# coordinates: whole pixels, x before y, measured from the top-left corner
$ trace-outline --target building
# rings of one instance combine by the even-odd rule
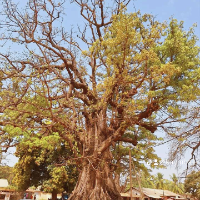
[[[9,185],[7,180],[5,179],[0,179],[0,200],[17,200],[25,198],[27,200],[35,199],[33,198],[35,195],[36,199],[37,200],[47,200],[52,198],[52,194],[50,193],[46,193],[42,191],[40,191],[40,188],[38,188],[35,190],[29,189],[24,192],[18,192],[12,189],[9,189]],[[60,199],[62,195],[58,193],[57,198]]]
[[[0,179],[0,188],[5,188],[9,186],[8,181],[5,179]]]
[[[186,200],[188,199],[180,195],[167,190],[156,189],[146,188],[142,188],[142,190],[141,192],[139,188],[132,188],[132,200],[140,200],[143,195],[144,198],[142,199],[147,200]],[[129,190],[125,193],[121,193],[121,195],[123,198],[123,200],[130,200],[131,198],[131,191]]]
[[[15,191],[16,190],[10,189],[8,187],[9,185],[7,180],[5,179],[0,179],[0,200],[10,200],[19,199],[20,195],[20,194]]]
[[[28,194],[28,199],[25,200],[31,199],[35,199],[33,198],[35,195],[36,199],[37,200],[45,200],[52,199],[52,193],[47,193],[40,190],[40,186],[39,188],[37,188],[34,190],[30,189],[26,190],[26,192],[24,193]],[[62,195],[63,194],[57,194],[57,199],[61,199]]]

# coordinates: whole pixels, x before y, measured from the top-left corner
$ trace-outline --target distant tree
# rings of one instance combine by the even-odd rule
[[[137,174],[140,176],[139,182],[140,180],[141,187],[148,188],[156,188],[155,185],[155,177],[142,171],[139,171],[141,172]],[[135,187],[139,187],[139,184],[137,179],[135,176],[134,181],[134,185]]]
[[[164,183],[164,181],[163,174],[161,173],[157,173],[156,180],[156,185],[155,183],[156,189],[165,189],[166,187]]]
[[[171,177],[172,181],[164,178],[162,173],[158,173],[155,175],[148,174],[143,172],[138,173],[138,174],[140,177],[140,183],[142,187],[147,188],[152,188],[157,189],[168,190],[178,194],[182,194],[184,191],[184,186],[183,184],[178,182],[178,179],[174,173]],[[139,187],[139,185],[136,178],[134,178],[134,187]]]
[[[156,175],[152,175],[150,181],[151,179],[151,181],[153,188],[158,189],[166,190],[170,190],[170,183],[172,182],[167,179],[164,179],[164,175],[161,173],[157,173]]]
[[[8,166],[4,165],[0,165],[0,179],[7,179],[10,186],[11,184],[12,186],[12,181],[14,176],[13,173],[13,167]]]
[[[13,182],[18,190],[23,191],[27,189],[32,186],[38,187],[39,185],[41,188],[41,190],[52,193],[52,199],[56,200],[57,194],[63,192],[71,193],[77,181],[78,175],[77,167],[71,163],[66,163],[67,156],[71,155],[69,148],[60,140],[55,141],[55,138],[48,137],[41,139],[37,138],[33,138],[27,143],[22,143],[17,146],[16,156],[20,158],[14,168],[13,172],[15,176]],[[37,140],[43,141],[43,145],[42,148]],[[43,147],[46,139],[46,148]]]
[[[172,180],[169,186],[169,190],[175,193],[179,194],[183,194],[184,192],[184,186],[181,182],[180,184],[177,177],[173,172],[173,175],[171,177]]]
[[[186,177],[184,184],[185,190],[185,191],[192,194],[192,196],[198,198],[196,199],[200,199],[200,171],[197,172],[193,171]]]

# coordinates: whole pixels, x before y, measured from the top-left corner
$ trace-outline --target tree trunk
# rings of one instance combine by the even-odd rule
[[[52,192],[52,200],[57,200],[57,192],[58,191],[54,190]]]
[[[95,163],[88,160],[82,170],[79,176],[79,179],[75,188],[72,194],[69,199],[70,200],[120,200],[122,199],[119,192],[116,187],[115,184],[113,177],[113,173],[111,171],[109,162],[105,162],[108,160],[100,158],[102,159],[101,160]]]
[[[72,194],[68,200],[120,200],[122,199],[118,190],[115,184],[113,175],[112,162],[113,157],[109,147],[101,153],[99,153],[98,147],[105,141],[108,136],[106,127],[105,117],[101,111],[96,117],[92,115],[89,118],[86,114],[86,133],[84,136],[84,144],[82,160],[81,164],[82,168],[78,181]]]

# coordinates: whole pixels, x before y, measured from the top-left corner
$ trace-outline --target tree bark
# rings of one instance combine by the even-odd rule
[[[83,152],[80,165],[82,166],[78,181],[72,194],[68,200],[121,200],[120,192],[116,186],[114,179],[113,167],[112,162],[113,157],[110,149],[110,145],[102,151],[99,151],[99,148],[104,142],[107,146],[107,138],[110,136],[107,132],[107,126],[105,120],[104,111],[98,113],[98,115],[88,114],[87,116],[85,112],[86,124],[86,131],[84,135]]]
[[[115,176],[114,181],[118,191],[121,192],[120,180],[120,176],[116,171],[114,174]]]
[[[113,179],[113,173],[111,169],[110,164],[106,159],[106,153],[102,156],[100,161],[93,162],[88,160],[84,165],[84,166],[79,176],[79,179],[75,188],[72,194],[69,199],[70,200],[99,200],[97,199],[106,200],[120,200],[122,199]]]

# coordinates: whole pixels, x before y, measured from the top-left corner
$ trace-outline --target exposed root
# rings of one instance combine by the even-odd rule
[[[70,196],[69,200],[121,200],[120,194],[115,186],[114,180],[112,178],[103,176],[102,172],[98,171],[99,170],[96,171],[90,167],[88,166],[83,169],[79,179],[75,188],[72,195]]]

